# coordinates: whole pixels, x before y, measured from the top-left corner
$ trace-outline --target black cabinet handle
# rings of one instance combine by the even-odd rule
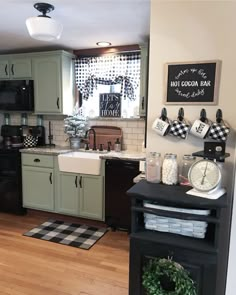
[[[6,76],[8,76],[7,65],[5,67],[5,72]]]
[[[77,189],[78,186],[78,176],[76,176],[75,179],[75,185]]]
[[[144,97],[142,97],[141,107],[143,111],[144,109]]]
[[[34,158],[34,162],[40,162],[40,159],[36,158],[35,160]]]
[[[11,72],[13,76],[14,74],[14,64],[12,64],[11,68]]]
[[[59,103],[59,96],[57,99],[57,108],[59,109],[60,108]]]
[[[49,178],[50,184],[52,184],[52,173],[51,171]]]
[[[80,178],[79,183],[81,189],[82,187],[82,176],[80,176]]]

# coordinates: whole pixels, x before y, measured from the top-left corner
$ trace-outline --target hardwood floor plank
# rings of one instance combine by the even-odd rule
[[[17,216],[8,214],[0,213],[0,295],[105,295],[128,295],[128,289],[129,238],[126,232],[108,232],[89,250],[85,250],[23,236],[24,233],[42,223],[50,218],[59,219],[71,222],[83,223],[92,225],[104,226],[104,224],[96,222],[76,219],[66,216],[56,216],[50,213],[34,211],[29,211],[29,214],[22,216]]]

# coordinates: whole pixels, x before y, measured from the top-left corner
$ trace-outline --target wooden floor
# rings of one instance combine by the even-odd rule
[[[0,295],[98,295],[128,295],[128,278],[129,242],[127,233],[123,232],[108,232],[89,250],[84,250],[23,236],[22,234],[53,216],[48,213],[42,213],[35,211],[30,211],[26,216],[19,216],[0,213]],[[75,222],[81,222],[81,220],[65,217],[65,220]]]

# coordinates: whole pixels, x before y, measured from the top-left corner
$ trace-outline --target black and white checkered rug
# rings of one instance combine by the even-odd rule
[[[37,227],[23,234],[26,236],[48,241],[62,244],[80,248],[88,250],[106,233],[107,229],[105,228],[99,228],[91,226],[83,225],[55,220],[50,219]]]

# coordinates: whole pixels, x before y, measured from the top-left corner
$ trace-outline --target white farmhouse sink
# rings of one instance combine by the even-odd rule
[[[85,174],[96,175],[100,175],[101,167],[101,163],[100,154],[95,152],[94,153],[90,152],[90,153],[74,151],[75,152],[71,152],[63,154],[58,155],[58,158],[59,170],[65,172],[80,173]]]

